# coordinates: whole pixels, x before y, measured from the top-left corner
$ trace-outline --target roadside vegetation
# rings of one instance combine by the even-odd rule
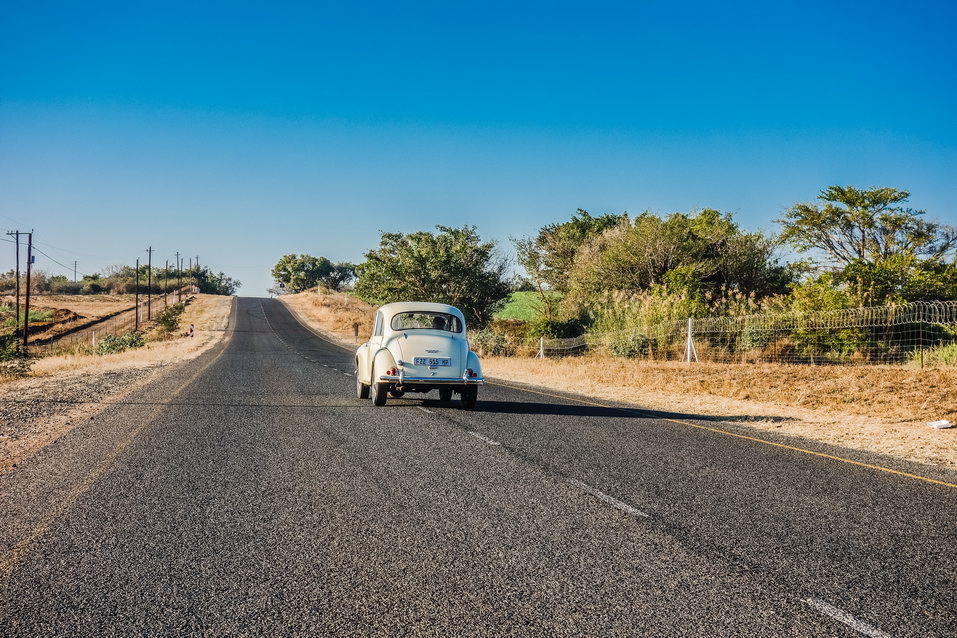
[[[108,335],[102,338],[97,345],[96,349],[96,353],[101,355],[119,353],[134,348],[138,348],[144,346],[146,342],[142,332],[129,332],[121,335]]]
[[[271,291],[275,294],[288,293],[292,294],[319,288],[332,292],[338,292],[350,285],[355,279],[355,265],[348,262],[341,262],[333,263],[325,257],[318,257],[302,254],[289,254],[282,257],[272,269],[272,276],[278,285]]]
[[[355,329],[358,325],[358,340],[363,343],[371,336],[376,306],[367,303],[347,293],[323,293],[311,292],[283,295],[280,300],[293,308],[296,314],[310,325],[346,343],[356,342]]]
[[[17,280],[14,271],[0,273],[0,348],[0,374],[7,376],[23,376],[29,372],[32,362],[24,360],[16,346],[23,333],[24,325],[29,323],[29,340],[31,344],[49,342],[85,330],[89,325],[125,312],[131,313],[137,298],[136,291],[142,304],[150,291],[156,299],[168,291],[172,294],[182,286],[190,286],[201,294],[226,296],[234,294],[241,284],[223,273],[216,273],[207,267],[194,267],[182,270],[155,268],[150,271],[146,265],[140,267],[116,266],[108,268],[105,275],[96,274],[85,276],[82,281],[73,282],[62,276],[49,276],[41,270],[31,272],[31,309],[27,323],[22,304],[17,318],[15,293]],[[144,332],[105,336],[95,347],[91,344],[76,346],[79,354],[109,354],[140,347],[147,341],[169,338],[176,331],[183,306],[176,304],[158,314],[153,323],[144,327]],[[25,294],[25,277],[21,272],[21,294]]]
[[[198,294],[190,296],[189,303],[182,305],[183,310],[178,315],[177,327],[170,331],[155,321],[145,325],[143,331],[98,338],[95,349],[90,342],[79,344],[70,351],[37,359],[29,359],[31,366],[28,377],[39,377],[76,372],[100,372],[116,368],[152,367],[191,358],[211,347],[224,336],[232,304],[232,296]],[[195,324],[196,338],[190,339],[185,337],[184,324]]]
[[[154,320],[161,336],[169,335],[176,332],[179,329],[181,317],[185,311],[185,303],[177,303],[166,308],[157,314]]]
[[[137,270],[134,266],[118,265],[107,268],[104,273],[92,273],[75,282],[62,275],[50,275],[42,270],[34,269],[31,274],[31,289],[34,294],[75,295],[114,295],[133,294],[137,288]],[[217,273],[207,267],[178,269],[153,267],[151,273],[148,265],[141,265],[138,270],[139,282],[138,287],[140,294],[145,294],[149,288],[153,294],[161,294],[167,290],[175,290],[180,285],[196,284],[202,294],[233,295],[242,284],[221,272]],[[14,293],[16,286],[15,271],[0,272],[0,295],[8,296]],[[149,287],[150,274],[153,279]]]
[[[334,267],[327,258],[287,254],[272,273],[289,290],[348,290],[372,306],[407,299],[447,302],[462,308],[475,332],[474,339],[487,354],[533,355],[529,345],[541,338],[573,338],[587,333],[602,336],[610,354],[620,357],[666,359],[683,355],[672,335],[657,342],[641,335],[647,327],[696,319],[795,314],[957,299],[957,229],[926,218],[925,212],[908,207],[909,192],[892,188],[859,189],[851,186],[830,186],[819,193],[817,201],[796,203],[784,212],[775,233],[745,230],[727,213],[709,209],[663,215],[614,213],[595,215],[580,209],[567,220],[546,225],[530,236],[513,240],[522,277],[508,281],[509,267],[494,242],[481,240],[475,227],[437,227],[436,232],[381,233],[378,246],[364,253],[365,260],[354,267],[355,280],[347,276],[326,282]],[[795,362],[837,360],[865,363],[889,341],[885,333],[867,328],[829,331],[797,329],[783,338],[769,338],[770,331],[753,331],[701,344],[715,355],[724,348],[729,356],[745,353],[754,359],[783,353]],[[957,341],[957,330],[941,325],[919,333],[926,345],[921,361],[931,365],[950,361],[947,341]],[[894,344],[897,361],[910,359],[909,343]],[[783,260],[788,251],[800,259]]]

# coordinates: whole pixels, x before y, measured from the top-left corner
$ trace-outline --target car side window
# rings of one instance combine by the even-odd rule
[[[383,332],[383,318],[381,312],[377,312],[375,320],[373,335],[376,336],[382,336]]]

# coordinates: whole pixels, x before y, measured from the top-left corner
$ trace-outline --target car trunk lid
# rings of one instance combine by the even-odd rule
[[[416,331],[407,334],[397,342],[401,353],[405,375],[412,377],[457,378],[462,376],[465,363],[464,340],[450,334],[439,331]],[[449,365],[437,365],[431,366],[424,362],[415,363],[416,359],[449,359]]]

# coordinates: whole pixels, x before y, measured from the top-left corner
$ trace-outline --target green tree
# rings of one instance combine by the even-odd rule
[[[821,192],[818,197],[824,204],[798,203],[791,207],[780,222],[783,227],[781,238],[795,246],[800,251],[815,251],[823,254],[826,264],[843,268],[856,261],[865,261],[878,264],[896,256],[912,256],[923,259],[940,260],[957,246],[957,231],[954,227],[923,219],[925,212],[901,206],[910,196],[910,192],[891,188],[858,189],[852,186],[831,186]]]
[[[324,257],[315,257],[304,254],[297,255],[289,254],[282,257],[272,269],[272,275],[275,281],[284,284],[290,290],[294,292],[300,292],[317,286],[322,279],[330,274],[333,267],[330,261]]]
[[[793,278],[789,267],[780,265],[775,257],[776,243],[764,234],[743,232],[729,216],[712,209],[705,209],[696,214],[675,213],[663,218],[648,212],[622,223],[595,237],[580,249],[569,276],[571,302],[586,305],[598,295],[611,291],[637,292],[664,285],[671,291],[694,296],[725,289],[761,297],[784,292]]]
[[[565,222],[545,226],[533,237],[514,240],[519,264],[525,269],[533,285],[540,290],[547,288],[564,292],[568,290],[568,277],[579,249],[592,238],[627,220],[627,214],[607,214],[596,217],[584,210],[578,209],[571,219]]]
[[[240,281],[225,275],[223,272],[215,273],[207,267],[203,267],[194,274],[194,279],[198,284],[200,292],[206,294],[229,295],[235,294],[242,285]]]
[[[858,189],[852,186],[831,186],[820,193],[818,198],[824,204],[800,203],[791,207],[780,222],[783,227],[782,238],[800,251],[813,253],[817,257],[816,266],[830,269],[831,275],[818,277],[818,285],[837,286],[852,304],[859,306],[957,298],[957,267],[944,261],[957,245],[957,228],[922,218],[925,212],[904,207],[910,192],[891,188]]]
[[[357,296],[373,304],[382,304],[399,301],[419,301],[449,303],[462,310],[471,326],[478,328],[486,325],[511,289],[505,277],[507,262],[498,256],[494,242],[482,242],[473,225],[456,228],[438,226],[436,233],[422,231],[408,234],[396,233],[381,233],[379,248],[365,252],[365,262],[357,266],[357,279],[354,290]]]
[[[338,262],[333,264],[328,274],[319,278],[319,284],[329,290],[334,292],[338,292],[355,279],[356,273],[356,266],[348,262]]]

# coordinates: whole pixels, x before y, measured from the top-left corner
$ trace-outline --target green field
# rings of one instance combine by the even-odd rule
[[[495,319],[506,319],[531,321],[537,318],[541,315],[542,307],[542,299],[538,292],[530,291],[525,292],[515,292],[511,293],[506,303],[500,311],[495,314]],[[549,297],[557,302],[561,300],[561,293],[555,291],[551,291],[546,293]]]

